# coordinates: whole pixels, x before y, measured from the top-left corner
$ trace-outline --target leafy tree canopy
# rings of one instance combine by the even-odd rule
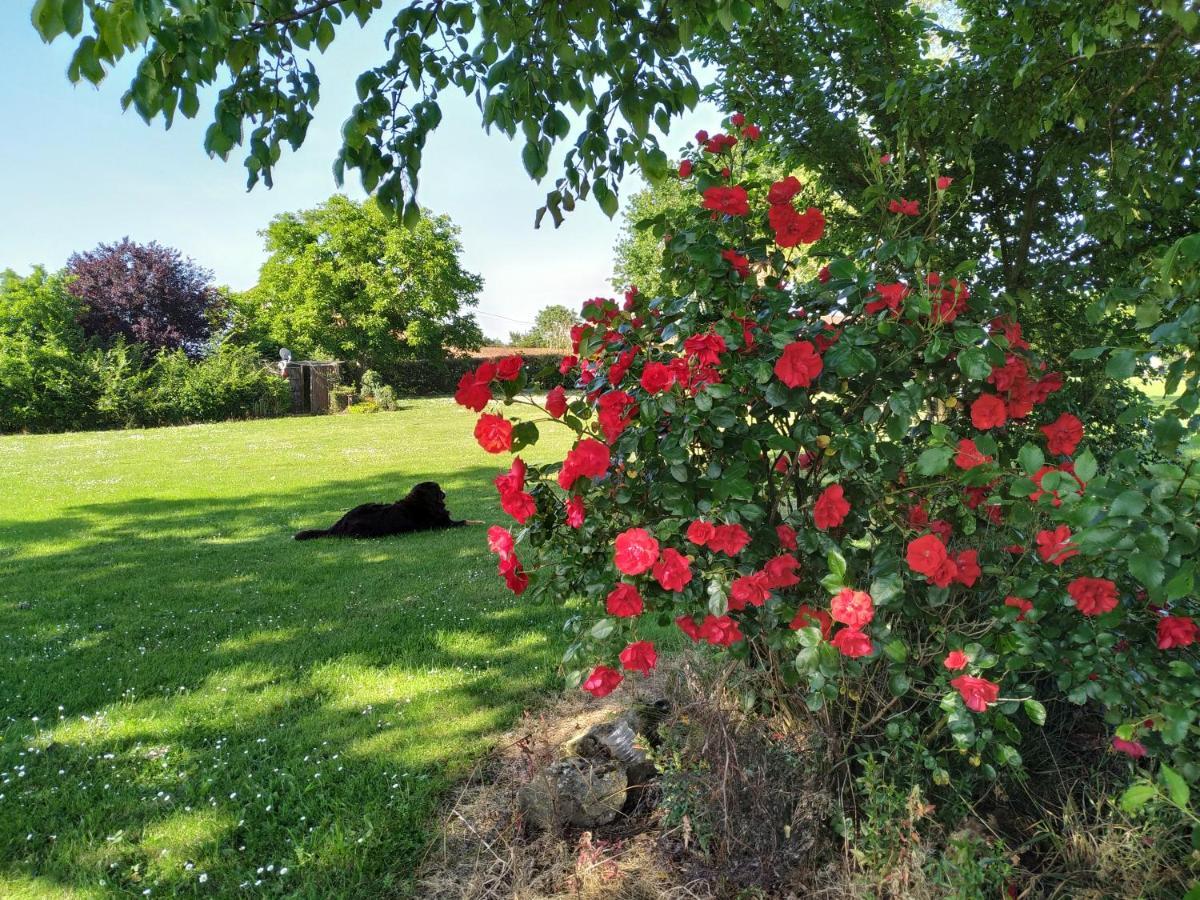
[[[210,318],[220,304],[221,295],[211,283],[212,274],[175,250],[153,242],[142,245],[125,238],[116,244],[101,245],[91,252],[73,254],[67,262],[68,290],[82,301],[83,309],[81,323],[87,336],[107,344],[117,339],[144,344],[157,349],[184,349],[194,353],[207,341],[211,330]]]
[[[629,163],[656,179],[666,173],[667,158],[648,129],[665,126],[700,97],[690,58],[717,62],[730,82],[719,95],[730,104],[791,124],[792,142],[847,188],[865,188],[858,151],[863,132],[896,148],[910,147],[975,173],[972,191],[983,202],[978,231],[997,251],[997,264],[1009,290],[1024,286],[1041,254],[1068,246],[1072,256],[1061,265],[1086,266],[1135,222],[1127,242],[1142,245],[1156,228],[1174,231],[1195,186],[1197,12],[1181,0],[1054,0],[1014,5],[972,0],[939,6],[954,20],[944,24],[923,6],[896,1],[695,0],[651,4],[480,0],[476,3],[424,0],[395,11],[379,63],[363,72],[335,168],[339,180],[351,168],[386,209],[402,209],[410,223],[420,215],[415,196],[425,138],[440,122],[439,94],[453,87],[478,101],[484,126],[524,137],[524,165],[535,179],[547,174],[551,147],[573,136],[568,108],[584,117],[546,206],[555,220],[590,192],[610,216],[617,210],[616,188]],[[351,21],[362,24],[383,9],[382,0],[135,0],[100,5],[91,0],[35,0],[31,20],[46,41],[64,33],[79,40],[67,75],[96,83],[126,54],[141,58],[124,102],[147,120],[197,116],[201,87],[221,86],[205,149],[226,159],[236,146],[245,146],[249,183],[267,182],[283,147],[301,145],[320,94],[315,59]],[[1088,213],[1088,236],[1076,234],[1079,213]]]
[[[877,3],[872,0],[822,0],[801,4],[763,5],[751,22],[725,37],[706,39],[698,54],[724,73],[714,94],[722,103],[770,124],[786,161],[817,172],[862,215],[872,215],[890,199],[878,192],[880,165],[898,169],[908,197],[929,205],[935,174],[955,178],[947,193],[963,212],[941,237],[963,259],[978,259],[981,286],[1006,293],[1019,304],[1022,321],[1046,348],[1079,346],[1084,308],[1098,293],[1200,225],[1195,152],[1200,143],[1200,30],[1195,10],[1177,0],[1149,3],[1071,0],[1008,4],[970,0],[952,4]]]
[[[78,299],[66,290],[66,279],[62,273],[49,274],[40,265],[24,278],[11,269],[0,272],[0,338],[31,340],[44,343],[53,342],[80,348],[84,342],[82,330],[79,324],[82,308]]]
[[[569,347],[571,342],[571,329],[579,320],[577,314],[566,306],[555,304],[543,308],[536,314],[533,327],[527,332],[511,332],[509,343],[515,347],[548,348],[561,349]]]
[[[649,130],[697,103],[700,91],[684,52],[695,34],[751,17],[751,5],[707,0],[651,5],[538,0],[455,2],[421,0],[394,11],[380,60],[357,78],[358,101],[343,129],[344,142],[334,166],[340,180],[347,169],[359,171],[363,185],[387,210],[401,210],[410,224],[420,215],[415,196],[425,139],[441,120],[440,94],[452,88],[477,100],[485,127],[524,137],[523,165],[538,180],[547,174],[551,147],[573,134],[568,109],[585,117],[565,158],[563,175],[546,201],[553,219],[591,194],[611,217],[615,212],[617,184],[630,163],[655,178],[665,174],[667,159]],[[125,55],[140,57],[136,73],[123,101],[148,122],[160,117],[169,128],[176,115],[197,116],[203,87],[221,86],[205,145],[208,152],[226,159],[235,147],[245,147],[249,183],[271,183],[272,169],[284,146],[301,145],[319,98],[320,81],[314,61],[352,21],[362,24],[383,9],[383,0],[259,0],[253,4],[223,0],[125,0],[103,4],[82,0],[35,0],[32,22],[47,42],[64,33],[78,40],[67,77],[97,83]]]
[[[483,279],[461,267],[459,231],[447,217],[424,213],[411,228],[385,216],[374,199],[359,204],[337,194],[315,208],[277,216],[262,234],[270,256],[262,268],[257,286],[236,299],[235,331],[259,342],[268,352],[285,345],[299,356],[339,358],[377,369],[401,357],[439,356],[448,348],[476,349],[482,341],[481,330],[466,309],[476,304]]]

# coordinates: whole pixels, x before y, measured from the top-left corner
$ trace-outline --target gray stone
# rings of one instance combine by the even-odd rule
[[[616,761],[601,762],[576,755],[552,763],[518,791],[518,803],[526,821],[542,829],[556,832],[567,826],[590,828],[607,824],[617,817],[625,803],[628,780],[624,767]]]

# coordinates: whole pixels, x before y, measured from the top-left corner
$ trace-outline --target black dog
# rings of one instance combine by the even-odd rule
[[[424,482],[413,487],[406,497],[392,504],[368,503],[353,508],[328,529],[304,530],[295,534],[295,540],[307,540],[325,537],[371,538],[420,531],[459,527],[469,524],[466,520],[452,520],[445,505],[445,494],[436,482]]]

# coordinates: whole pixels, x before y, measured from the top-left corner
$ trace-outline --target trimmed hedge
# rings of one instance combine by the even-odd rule
[[[282,415],[290,409],[290,392],[287,382],[265,366],[254,349],[224,345],[200,360],[191,360],[181,350],[149,356],[142,346],[119,343],[108,349],[91,348],[79,354],[60,347],[39,347],[28,341],[0,341],[0,432],[46,432],[168,425]]]
[[[443,360],[424,360],[418,359],[400,360],[379,369],[384,381],[401,397],[422,397],[450,395],[454,393],[462,376],[487,360],[477,357],[451,357]],[[559,355],[524,356],[531,385],[547,391],[558,385],[567,385],[568,379],[560,374],[558,368],[563,357]]]

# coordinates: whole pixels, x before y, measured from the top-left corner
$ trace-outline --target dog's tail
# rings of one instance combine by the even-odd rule
[[[328,529],[317,529],[315,530],[302,530],[294,535],[294,540],[301,541],[315,539],[328,536],[330,533]]]

